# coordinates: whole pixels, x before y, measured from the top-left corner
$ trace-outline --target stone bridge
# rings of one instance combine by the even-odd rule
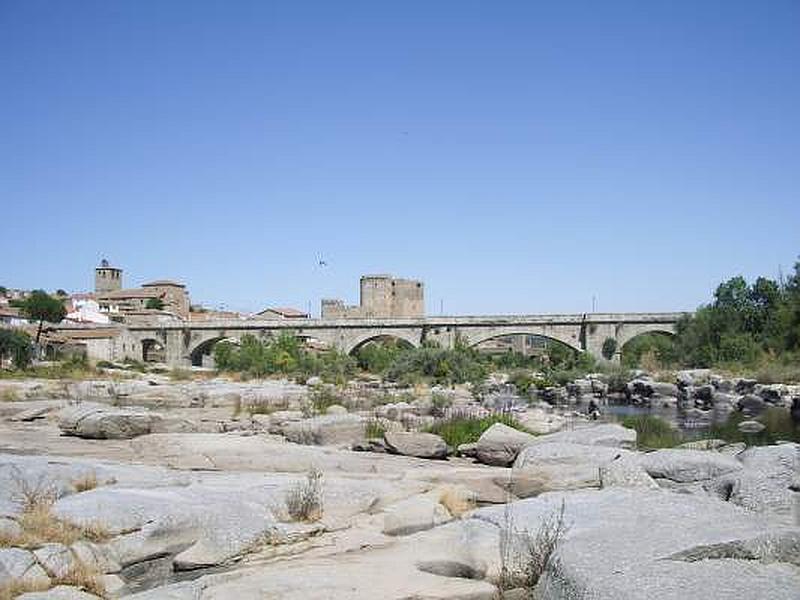
[[[458,337],[470,347],[497,337],[518,334],[536,335],[559,341],[576,350],[589,352],[600,358],[603,342],[608,338],[616,339],[618,353],[625,344],[638,335],[654,332],[673,334],[678,320],[684,313],[668,313],[604,313],[549,315],[430,317],[420,318],[356,319],[242,320],[196,322],[178,322],[154,325],[130,325],[127,329],[129,338],[133,342],[120,358],[146,359],[149,350],[156,348],[160,357],[171,366],[201,365],[216,343],[225,339],[237,340],[248,334],[264,340],[284,332],[290,332],[299,337],[314,340],[350,354],[369,341],[386,337],[397,338],[417,347],[425,340],[434,340],[450,348]]]

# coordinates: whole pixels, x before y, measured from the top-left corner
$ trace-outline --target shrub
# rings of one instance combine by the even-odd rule
[[[304,481],[300,481],[288,490],[285,501],[287,511],[290,518],[297,521],[312,522],[319,520],[323,516],[322,479],[322,472],[312,467],[308,472]]]
[[[6,329],[0,329],[0,364],[7,357],[11,358],[16,369],[24,369],[28,367],[33,357],[33,348],[32,341],[29,335],[23,331]]]
[[[325,386],[320,386],[312,390],[310,396],[311,405],[315,414],[325,414],[328,408],[334,405],[340,404],[345,400],[333,389],[327,385]]]
[[[617,341],[613,338],[609,337],[604,340],[601,351],[602,356],[607,360],[611,360],[614,356],[616,352],[617,348]]]
[[[535,387],[535,379],[529,371],[523,370],[515,370],[509,376],[509,383],[515,386],[517,392],[521,395],[527,395],[529,392],[531,387]]]
[[[98,486],[98,482],[96,474],[94,471],[90,471],[77,478],[72,481],[72,486],[78,493],[91,490]]]
[[[681,434],[671,426],[668,422],[661,418],[653,415],[640,414],[625,417],[622,421],[622,425],[628,428],[634,429],[637,433],[637,446],[647,448],[667,448],[677,446],[681,441]]]
[[[186,381],[192,379],[192,373],[187,369],[177,368],[177,367],[170,370],[169,376],[172,381]]]
[[[365,432],[365,436],[367,439],[382,438],[386,431],[385,427],[381,423],[378,419],[370,419],[366,425]]]
[[[521,587],[530,598],[539,580],[544,573],[568,529],[565,519],[565,503],[562,499],[559,511],[554,511],[543,518],[535,532],[527,530],[517,530],[511,518],[511,508],[506,508],[504,524],[500,532],[500,550],[501,568],[498,586],[502,597],[503,591]]]
[[[453,400],[449,395],[438,393],[433,393],[431,396],[431,403],[433,414],[438,416],[444,415],[446,409],[452,406]]]
[[[447,444],[453,448],[457,448],[460,444],[475,443],[485,431],[495,423],[501,423],[525,432],[525,428],[511,415],[503,412],[486,417],[482,417],[458,415],[437,422],[425,429],[426,432],[437,434],[444,439]]]
[[[0,391],[0,402],[13,402],[19,400],[19,395],[16,389],[10,388],[6,388]]]

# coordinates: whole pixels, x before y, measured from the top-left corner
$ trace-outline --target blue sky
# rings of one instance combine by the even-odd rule
[[[734,275],[772,274],[789,269],[800,252],[800,7],[797,1],[533,2],[408,1],[397,2],[50,1],[0,0],[0,285],[81,291],[92,287],[93,268],[103,256],[125,269],[126,286],[165,276],[186,282],[195,301],[245,310],[271,305],[314,306],[325,295],[355,302],[361,273],[386,272],[425,280],[429,312],[455,314],[589,311],[593,300],[602,311],[690,309],[707,300],[717,282]]]

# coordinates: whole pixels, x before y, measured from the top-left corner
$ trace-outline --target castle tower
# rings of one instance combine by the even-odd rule
[[[107,260],[103,259],[100,264],[95,270],[95,293],[106,293],[116,291],[122,289],[122,269],[110,266]]]

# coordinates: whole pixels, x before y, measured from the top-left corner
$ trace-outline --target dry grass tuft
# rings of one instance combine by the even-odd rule
[[[72,568],[64,575],[53,580],[52,585],[66,585],[79,588],[86,592],[101,597],[106,597],[106,590],[100,578],[100,574],[96,569],[85,564],[77,560]]]
[[[43,580],[29,579],[12,579],[0,584],[0,600],[11,600],[16,597],[26,593],[39,592],[43,592],[51,588],[51,584]]]
[[[5,388],[0,391],[0,402],[14,402],[20,400],[17,390],[10,388]]]
[[[299,482],[288,490],[285,500],[286,509],[290,518],[297,521],[314,522],[322,518],[323,514],[322,481],[322,473],[317,469],[313,467],[308,471],[305,481]]]
[[[27,578],[21,579],[12,579],[0,585],[0,600],[11,600],[25,593],[44,592],[56,586],[68,586],[75,587],[101,598],[106,598],[106,590],[100,578],[101,574],[95,569],[81,562],[76,562],[69,571],[60,577],[49,580]]]
[[[511,516],[510,508],[507,504],[504,525],[501,529],[500,545],[501,570],[498,585],[500,598],[503,598],[506,590],[519,589],[524,590],[528,597],[533,597],[533,592],[540,578],[544,574],[553,555],[563,539],[568,529],[564,519],[565,505],[563,499],[559,509],[544,517],[535,532],[516,529]]]
[[[20,505],[21,513],[16,519],[20,528],[19,532],[0,533],[0,547],[16,547],[30,549],[36,549],[47,543],[59,543],[70,545],[79,540],[88,540],[94,542],[105,542],[110,536],[107,528],[98,523],[77,525],[56,516],[52,511],[52,507],[57,498],[57,490],[52,481],[42,477],[33,482],[26,480],[17,472],[12,475],[12,481],[15,488],[12,498]]]
[[[460,517],[464,514],[472,510],[476,507],[476,501],[474,493],[462,487],[448,486],[440,493],[439,501],[450,513],[453,517]]]
[[[99,484],[95,471],[90,471],[77,478],[72,481],[72,486],[78,493],[95,489]]]

